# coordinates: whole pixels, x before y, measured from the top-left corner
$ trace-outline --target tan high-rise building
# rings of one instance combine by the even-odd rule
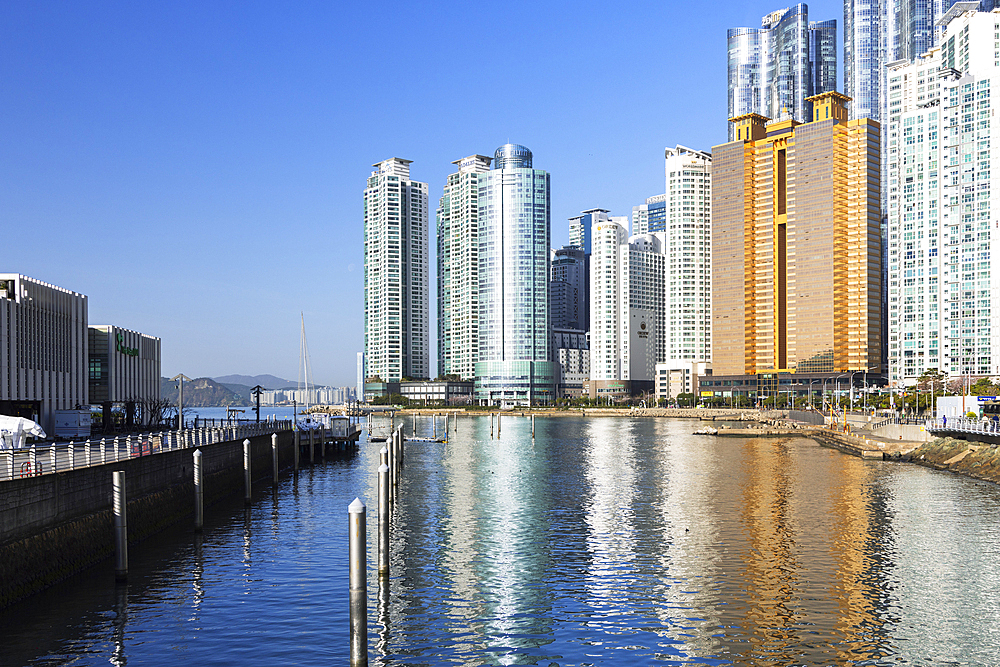
[[[755,113],[732,118],[734,141],[713,148],[712,309],[714,375],[753,375],[787,373],[822,375],[856,370],[881,372],[881,251],[879,185],[880,125],[871,119],[848,120],[847,97],[833,91],[811,97],[813,120],[805,124],[790,120],[771,121]]]

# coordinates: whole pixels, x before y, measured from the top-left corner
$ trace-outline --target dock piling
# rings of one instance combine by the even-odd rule
[[[128,565],[127,540],[126,495],[124,471],[113,471],[113,505],[115,540],[115,575],[117,580],[123,580],[127,578]]]
[[[531,434],[533,440],[535,437],[535,416],[533,413],[531,416]]]
[[[196,531],[201,531],[203,527],[204,512],[203,511],[204,489],[203,467],[202,462],[203,458],[203,454],[200,449],[196,449],[193,453],[193,469],[195,505],[194,527]]]
[[[379,479],[379,574],[387,577],[389,573],[389,518],[390,514],[389,497],[389,467],[383,462],[378,469]]]
[[[348,507],[349,519],[349,556],[350,578],[350,650],[352,667],[367,667],[367,588],[366,565],[366,507],[358,497]]]
[[[299,469],[300,453],[300,444],[299,431],[296,429],[294,432],[294,450],[293,454],[294,464],[294,471],[297,473]]]
[[[244,461],[245,498],[244,496],[245,503],[249,504],[251,501],[251,459],[250,448],[251,444],[249,439],[244,439],[243,443]]]
[[[279,477],[278,452],[277,445],[277,434],[273,433],[271,438],[273,473],[273,483],[277,485]]]

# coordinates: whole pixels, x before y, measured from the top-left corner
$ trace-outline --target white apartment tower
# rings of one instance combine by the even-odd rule
[[[665,229],[666,279],[666,330],[667,348],[664,360],[674,368],[690,367],[692,363],[707,363],[711,358],[711,154],[679,146],[665,149],[666,213]]]
[[[406,378],[421,379],[429,377],[429,327],[428,184],[410,180],[410,160],[392,158],[375,164],[364,192],[364,250],[365,356],[368,376],[394,382]]]
[[[959,11],[955,8],[939,46],[908,63],[892,65],[887,70],[888,101],[884,135],[886,139],[883,177],[888,255],[888,357],[890,386],[910,386],[928,369],[938,369],[951,377],[1000,375],[1000,271],[994,271],[991,259],[1000,229],[1000,198],[991,181],[991,166],[1000,156],[1000,118],[996,113],[999,98],[990,95],[1000,87],[1000,12]]]
[[[454,375],[463,380],[474,380],[479,347],[479,193],[485,174],[490,170],[491,157],[474,155],[453,162],[458,171],[449,175],[437,211],[438,315],[438,376]]]
[[[626,217],[609,216],[607,220],[599,220],[593,224],[591,236],[592,246],[591,269],[591,305],[590,380],[599,384],[614,381],[653,381],[655,365],[664,353],[665,339],[663,334],[665,257],[663,253],[663,235],[659,233],[628,237]]]

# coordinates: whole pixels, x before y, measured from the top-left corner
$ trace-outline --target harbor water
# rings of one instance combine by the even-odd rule
[[[908,464],[860,460],[797,438],[721,438],[691,435],[699,423],[687,420],[565,417],[536,419],[534,440],[529,417],[503,416],[500,438],[491,438],[490,417],[462,417],[447,443],[409,443],[393,525],[389,589],[380,588],[376,565],[378,443],[361,442],[359,452],[348,459],[328,459],[283,476],[276,488],[261,484],[247,508],[240,497],[207,508],[203,535],[182,524],[130,549],[129,582],[117,585],[110,560],[0,612],[1,665],[312,665],[349,664],[347,506],[357,496],[368,505],[369,658],[373,665],[877,665],[1000,664],[1000,487]],[[432,434],[430,417],[415,422],[421,436]]]

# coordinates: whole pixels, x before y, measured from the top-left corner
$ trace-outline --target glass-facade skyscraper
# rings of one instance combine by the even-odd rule
[[[495,152],[492,170],[481,176],[479,195],[479,359],[476,365],[475,397],[478,403],[492,405],[523,405],[551,403],[555,399],[556,363],[552,362],[549,311],[550,245],[550,178],[547,172],[533,168],[531,151],[522,146],[506,143]]]
[[[776,119],[786,114],[800,122],[811,120],[811,106],[806,100],[811,96],[836,89],[837,70],[836,41],[836,21],[808,22],[808,5],[800,3],[792,7],[776,11],[762,17],[762,28],[737,28],[728,30],[728,109],[730,118],[752,113]],[[734,140],[733,129],[730,125],[729,140]]]
[[[844,93],[852,99],[850,110],[852,119],[867,117],[882,122],[886,117],[891,95],[887,95],[885,66],[903,61],[912,61],[939,43],[943,32],[944,15],[977,9],[981,11],[990,11],[1000,4],[995,0],[983,0],[979,2],[957,2],[953,0],[844,0]]]

